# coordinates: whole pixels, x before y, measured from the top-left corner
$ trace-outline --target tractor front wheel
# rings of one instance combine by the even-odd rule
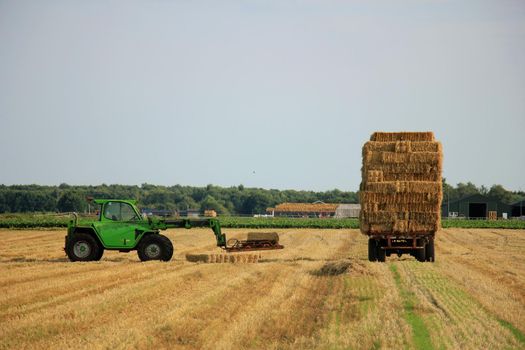
[[[74,233],[68,240],[66,246],[66,253],[70,261],[91,261],[98,260],[102,257],[103,251],[94,237],[86,233]]]
[[[158,234],[149,234],[142,238],[138,246],[137,251],[140,260],[143,261],[155,260],[168,261],[172,258],[173,252],[173,246],[170,240],[165,236]]]

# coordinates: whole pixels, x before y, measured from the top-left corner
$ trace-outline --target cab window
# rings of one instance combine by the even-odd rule
[[[115,221],[136,221],[139,219],[132,207],[132,206],[126,203],[116,202],[108,202],[105,207],[104,212],[104,218]]]

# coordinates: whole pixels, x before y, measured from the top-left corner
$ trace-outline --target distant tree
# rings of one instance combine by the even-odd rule
[[[482,185],[481,185],[479,189],[480,194],[484,195],[488,195],[489,190],[486,186]]]
[[[176,202],[176,207],[178,210],[182,210],[195,209],[200,207],[198,203],[194,201],[192,197],[188,196],[183,197],[181,200]]]
[[[228,210],[225,207],[225,206],[212,196],[208,195],[201,203],[200,208],[201,211],[208,210],[215,210],[217,213],[222,214],[229,214]]]
[[[459,198],[459,196],[456,189],[451,185],[446,182],[446,178],[442,178],[443,188],[443,202],[447,201],[451,201],[455,200]]]
[[[510,203],[513,199],[513,193],[507,190],[501,185],[493,185],[488,192],[488,196],[492,197],[499,200],[500,201],[506,203]]]
[[[60,197],[57,204],[57,209],[61,212],[73,212],[77,211],[78,212],[84,210],[85,206],[85,201],[83,196],[79,192],[71,191],[65,191]]]
[[[271,198],[267,193],[257,190],[256,190],[249,194],[243,202],[242,209],[242,214],[248,214],[265,213],[267,208],[272,204]]]
[[[467,184],[462,183],[458,183],[457,186],[456,190],[458,197],[458,198],[462,198],[468,196],[481,193],[480,192],[479,190],[473,183],[469,182],[465,183]]]

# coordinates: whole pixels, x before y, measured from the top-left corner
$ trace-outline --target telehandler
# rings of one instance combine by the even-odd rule
[[[93,202],[101,206],[98,220],[90,222],[79,222],[78,216],[75,212],[72,219],[68,224],[64,250],[71,261],[99,261],[102,257],[104,250],[117,250],[121,252],[128,252],[136,250],[141,261],[155,260],[168,261],[172,258],[174,249],[171,240],[158,232],[164,230],[170,228],[180,228],[207,227],[211,228],[216,238],[217,246],[228,252],[260,250],[283,249],[277,234],[266,236],[248,236],[247,240],[227,239],[221,231],[220,221],[213,218],[187,218],[161,219],[153,217],[143,218],[138,209],[135,200],[97,199]]]

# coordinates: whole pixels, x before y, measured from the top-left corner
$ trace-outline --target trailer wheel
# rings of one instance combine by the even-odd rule
[[[433,262],[435,262],[435,256],[434,243],[434,239],[430,239],[425,248],[426,252],[426,261]]]
[[[377,245],[377,261],[381,262],[385,262],[386,260],[386,251],[379,246],[381,245]]]
[[[143,261],[155,260],[168,261],[172,258],[173,252],[173,246],[170,240],[165,236],[158,234],[149,234],[142,238],[137,248],[137,252],[140,260]]]
[[[368,260],[371,262],[375,262],[377,259],[377,253],[376,246],[377,248],[376,240],[369,238],[368,243]]]
[[[67,240],[66,249],[66,253],[70,261],[92,261],[97,260],[98,255],[102,256],[100,252],[100,248],[98,243],[93,236],[89,234],[80,232],[79,233],[75,233]]]
[[[426,258],[426,246],[420,249],[415,250],[415,251],[414,255],[417,260],[421,262],[425,262]]]

